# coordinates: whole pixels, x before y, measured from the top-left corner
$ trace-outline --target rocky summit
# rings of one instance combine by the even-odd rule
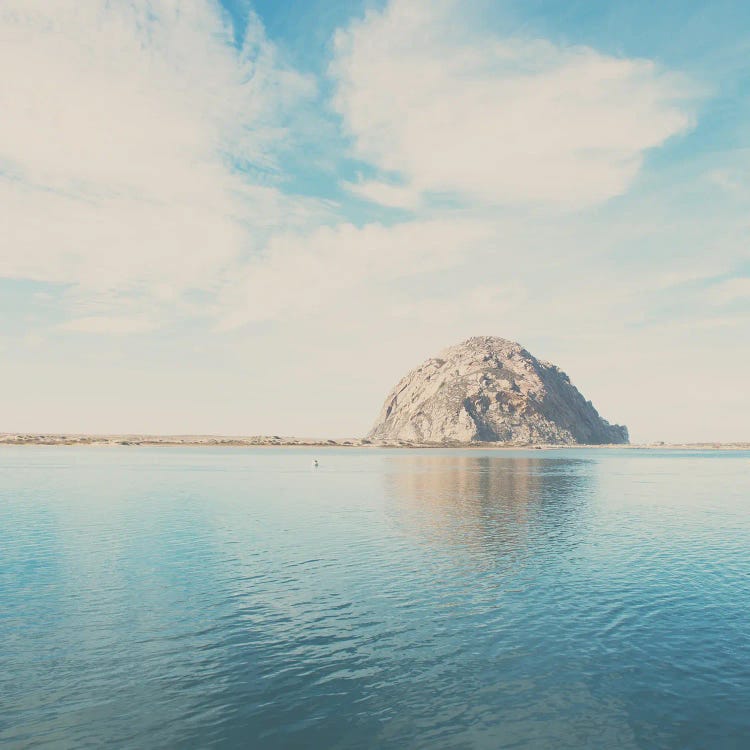
[[[538,360],[517,343],[496,337],[474,337],[447,349],[406,375],[388,395],[375,425],[367,437],[372,441],[434,443],[506,442],[532,444],[621,444],[629,442],[626,426],[608,424],[572,384],[568,376],[555,365]]]

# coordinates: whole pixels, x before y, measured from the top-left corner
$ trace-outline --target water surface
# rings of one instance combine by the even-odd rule
[[[430,450],[3,447],[0,451],[0,744],[6,747],[496,748],[750,748],[750,453],[601,450],[495,452]]]

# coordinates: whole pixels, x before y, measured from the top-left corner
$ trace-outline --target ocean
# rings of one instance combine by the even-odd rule
[[[0,746],[10,748],[576,748],[750,748],[750,452],[607,449],[488,451],[377,449],[62,447],[0,447]]]

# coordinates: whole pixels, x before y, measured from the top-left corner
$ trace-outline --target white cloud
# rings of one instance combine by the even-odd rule
[[[406,277],[420,276],[455,266],[490,237],[490,228],[482,223],[456,220],[408,222],[389,227],[371,223],[360,228],[349,224],[321,228],[310,234],[285,234],[274,237],[261,256],[246,265],[242,278],[226,290],[219,305],[224,327],[231,328],[252,321],[291,318],[306,315],[336,304],[340,305],[342,317],[359,314],[359,304],[366,305],[373,290],[380,284]],[[349,301],[354,306],[348,312],[341,299],[359,293],[362,297]]]
[[[724,167],[712,170],[708,174],[708,180],[712,183],[720,188],[728,195],[738,198],[746,198],[750,193],[747,181],[748,168],[735,167]],[[732,157],[736,159],[736,155],[732,153]]]
[[[414,209],[418,207],[420,200],[419,192],[407,186],[395,185],[380,181],[361,181],[356,183],[344,182],[343,187],[353,193],[373,202],[386,206],[397,208]]]
[[[314,93],[314,82],[284,67],[256,18],[251,18],[243,47],[233,47],[231,31],[212,0],[137,0],[115,4],[105,0],[7,0],[0,7],[0,67],[9,73],[0,77],[0,216],[4,237],[0,253],[0,275],[79,285],[84,295],[94,290],[164,299],[159,290],[167,281],[177,294],[189,288],[214,288],[221,284],[229,264],[262,244],[264,234],[283,221],[287,226],[305,222],[315,207],[285,198],[273,185],[274,149],[289,138],[284,126],[294,105]],[[240,163],[247,170],[241,178],[236,167]]]
[[[737,301],[746,300],[750,301],[750,277],[740,277],[726,280],[712,286],[706,292],[706,296],[709,302],[714,305],[725,305],[733,303]]]
[[[507,320],[528,304],[528,298],[526,290],[520,282],[515,281],[502,284],[481,284],[457,294],[403,302],[395,306],[391,313],[396,317],[411,320],[425,321],[448,320],[465,332],[465,337],[477,335],[481,320],[488,331],[495,331],[501,320]]]
[[[392,0],[383,12],[368,12],[364,19],[336,33],[335,57],[329,70],[337,85],[335,105],[352,137],[356,155],[385,171],[399,173],[415,190],[453,192],[473,202],[499,203],[538,202],[576,206],[593,204],[624,192],[637,174],[645,151],[690,128],[692,118],[682,102],[688,92],[683,81],[647,60],[613,58],[586,47],[559,47],[547,41],[514,37],[501,39],[464,26],[465,6],[456,2],[423,3],[418,0]]]
[[[101,316],[89,316],[85,317],[72,319],[59,327],[63,330],[87,333],[120,334],[140,333],[152,330],[157,327],[154,321],[146,317],[123,317]]]

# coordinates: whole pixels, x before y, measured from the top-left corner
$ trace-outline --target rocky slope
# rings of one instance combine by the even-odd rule
[[[538,360],[517,343],[495,337],[474,337],[447,349],[437,357],[428,360],[405,376],[387,397],[376,423],[368,436],[370,440],[387,442],[410,441],[430,443],[459,442],[516,442],[534,444],[619,444],[628,442],[627,427],[607,423],[571,383],[569,377],[553,364]]]

